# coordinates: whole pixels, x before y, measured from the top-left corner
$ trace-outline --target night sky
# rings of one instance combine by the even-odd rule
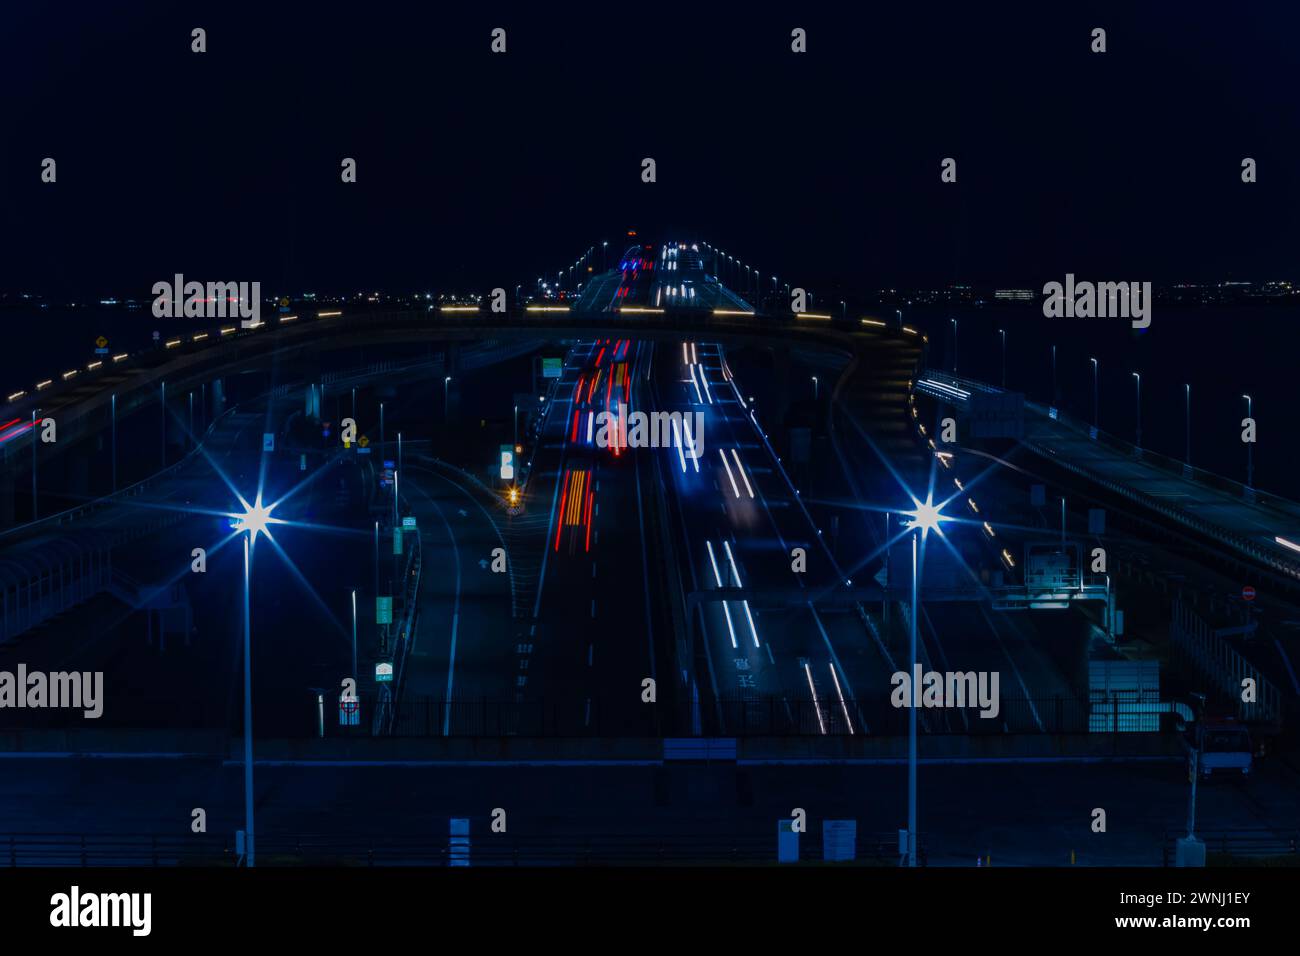
[[[848,290],[955,282],[1036,285],[1071,271],[1083,277],[1157,281],[1295,278],[1300,181],[1294,9],[1163,4],[958,6],[791,5],[779,16],[746,3],[702,12],[702,5],[635,3],[515,10],[499,5],[290,5],[58,3],[8,7],[0,34],[0,290],[89,298],[110,293],[148,298],[151,283],[179,272],[207,279],[255,280],[271,291],[474,289],[515,283],[570,263],[591,244],[625,231],[708,239],[799,285],[840,283]],[[940,183],[940,159],[958,159],[958,184]],[[492,27],[508,29],[508,53],[489,53]],[[358,159],[358,184],[340,183],[341,158]],[[790,53],[790,29],[808,30],[809,53]],[[1094,25],[1108,29],[1108,53],[1088,51]],[[206,28],[209,53],[190,53],[190,29]],[[58,184],[40,183],[42,157],[58,160]],[[1259,183],[1240,182],[1242,157],[1259,161]],[[644,156],[658,161],[658,183],[639,181]]]

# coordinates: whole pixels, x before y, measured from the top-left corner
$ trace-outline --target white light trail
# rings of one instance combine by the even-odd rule
[[[746,599],[741,602],[745,612],[754,645],[757,648],[761,646],[759,641],[748,600]],[[735,578],[738,587],[744,587],[728,542],[724,540],[723,544],[730,566],[731,571]]]
[[[754,498],[754,493],[750,482],[739,458],[737,451],[734,447],[732,451],[737,467],[747,488],[748,495],[751,499]]]
[[[739,490],[725,453],[722,449],[719,449],[719,453],[728,477],[732,486],[734,494],[737,499],[740,497]]]
[[[677,418],[671,419],[675,439],[674,443],[677,449],[682,472],[686,473],[686,464],[683,449],[683,445],[680,427]]]
[[[697,398],[697,402],[702,404],[704,400],[700,390],[698,381],[696,377],[694,364],[689,364],[688,367],[690,374],[692,385],[694,386]]]
[[[833,662],[827,662],[829,666],[835,686],[851,736],[855,733],[842,690],[840,686]]]
[[[735,635],[734,627],[727,602],[724,600],[722,604],[727,625],[733,649],[738,647],[738,643]],[[713,573],[717,587],[722,588],[723,586],[712,547],[711,542],[706,540],[706,546],[711,564]]]
[[[808,683],[818,720],[821,734],[826,735],[826,729],[820,708],[809,666],[805,661],[805,670]]]

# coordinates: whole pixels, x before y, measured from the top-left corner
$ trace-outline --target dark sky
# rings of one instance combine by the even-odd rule
[[[758,4],[616,3],[597,5],[393,4],[94,3],[9,5],[0,34],[0,289],[87,297],[112,292],[149,298],[152,283],[180,271],[198,279],[263,280],[265,291],[510,287],[573,260],[586,246],[627,229],[709,239],[798,284],[842,282],[849,288],[958,281],[1038,284],[1068,272],[1114,281],[1297,277],[1300,117],[1295,47],[1300,18],[1295,5],[1111,4],[953,5],[787,4],[782,14]],[[508,54],[488,52],[492,27],[508,29]],[[358,159],[358,184],[338,181],[342,157]],[[791,27],[808,30],[809,53],[789,52]],[[1259,161],[1259,183],[1240,183],[1241,157]],[[1092,27],[1108,29],[1108,53],[1088,52]],[[209,53],[190,53],[190,29],[207,28]],[[939,182],[942,157],[958,159],[958,184]],[[38,181],[43,156],[58,160],[57,185]],[[658,183],[640,182],[640,160],[657,159]]]

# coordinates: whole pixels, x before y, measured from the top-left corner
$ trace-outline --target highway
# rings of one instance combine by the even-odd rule
[[[935,762],[927,777],[991,798],[1006,787],[1101,786],[1111,800],[1132,763],[1152,801],[1140,834],[1092,859],[1148,863],[1186,775],[1172,719],[1099,752],[1088,697],[1094,670],[1161,662],[1154,706],[1167,714],[1199,687],[1224,685],[1204,663],[1172,667],[1167,600],[1185,600],[1238,658],[1259,669],[1273,718],[1297,695],[1295,607],[1285,592],[1264,593],[1244,630],[1224,567],[1178,537],[1205,533],[1147,500],[1174,498],[1195,522],[1236,523],[1257,547],[1275,555],[1264,529],[1287,531],[1287,502],[1226,500],[1220,487],[1161,474],[1031,407],[1023,443],[935,443],[945,404],[914,388],[926,341],[916,330],[799,319],[769,335],[754,330],[772,319],[717,282],[713,253],[693,241],[630,242],[614,268],[544,301],[555,317],[518,310],[500,321],[511,337],[498,340],[490,313],[462,305],[480,340],[388,316],[351,366],[323,368],[305,352],[285,353],[247,379],[224,372],[225,405],[203,383],[194,435],[172,449],[170,469],[141,484],[0,536],[0,575],[10,582],[0,668],[103,670],[110,680],[99,746],[124,758],[144,745],[172,753],[178,732],[236,737],[242,729],[243,543],[248,541],[254,735],[275,786],[292,791],[313,775],[354,793],[336,769],[293,767],[308,743],[392,763],[364,774],[437,790],[440,814],[491,783],[477,766],[462,790],[430,777],[432,762],[508,747],[548,767],[618,758],[619,747],[646,740],[667,769],[678,740],[772,739],[778,763],[815,740],[838,749],[816,759],[852,767],[861,787],[889,789],[886,801],[860,819],[885,833],[899,824],[897,766],[909,714],[889,703],[896,673],[910,670],[911,544],[923,540],[917,659],[924,671],[998,676],[999,714],[986,721],[971,706],[921,710],[918,727],[934,748],[977,739],[994,754],[961,769]],[[582,785],[615,787],[635,803],[648,783],[655,806],[684,806],[672,795],[687,777],[735,788],[746,826],[768,826],[772,800],[787,801],[819,772],[743,764],[730,771],[618,771],[582,776]],[[1009,838],[988,813],[977,837],[962,832],[967,815],[944,794],[931,795],[936,858],[957,864],[981,849],[1016,862],[1044,862],[1072,848],[1070,832],[1044,820],[1052,846]],[[1037,554],[1067,555],[1069,547],[1110,549],[1113,567],[1079,577],[1075,607],[1029,598]],[[1265,762],[1268,797],[1235,792],[1208,798],[1223,821],[1247,807],[1260,825],[1280,826],[1287,763]],[[67,731],[57,745],[82,754],[82,728],[66,714],[4,715],[0,728],[23,750],[52,746],[39,730]],[[681,840],[686,818],[667,814],[633,824],[614,806],[601,825]],[[192,783],[229,805],[232,767],[207,758]],[[347,677],[357,678],[362,711],[347,725],[335,700]],[[929,499],[945,519],[924,536],[905,523]],[[158,446],[138,413],[125,444]],[[356,792],[357,808],[404,819],[401,811]],[[20,582],[56,566],[38,600]],[[1048,751],[1070,769],[1029,768]],[[1101,507],[1112,526],[1095,532],[1088,516]],[[1276,736],[1261,719],[1252,725],[1268,749]],[[68,572],[103,552],[103,570]],[[205,548],[206,567],[192,570],[193,548]],[[575,839],[597,833],[566,821]],[[1090,778],[1089,761],[1115,765]],[[170,405],[174,429],[190,427]]]

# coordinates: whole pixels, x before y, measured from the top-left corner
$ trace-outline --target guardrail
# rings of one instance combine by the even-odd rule
[[[1026,437],[1021,441],[1026,447],[1063,468],[1142,505],[1202,534],[1225,544],[1262,565],[1295,580],[1300,580],[1300,561],[1290,560],[1279,550],[1273,550],[1231,529],[1204,519],[1174,505],[1146,494],[1128,485],[1106,477],[1083,465],[1064,459],[1051,447]],[[1140,448],[1118,437],[1077,420],[1057,409],[1026,400],[1023,406],[1042,418],[1056,421],[1127,458],[1135,459],[1221,494],[1228,493],[1236,499],[1287,514],[1300,521],[1300,505],[1287,499],[1246,486],[1233,480],[1144,448]],[[943,373],[946,379],[976,390],[1000,391],[988,384]]]

